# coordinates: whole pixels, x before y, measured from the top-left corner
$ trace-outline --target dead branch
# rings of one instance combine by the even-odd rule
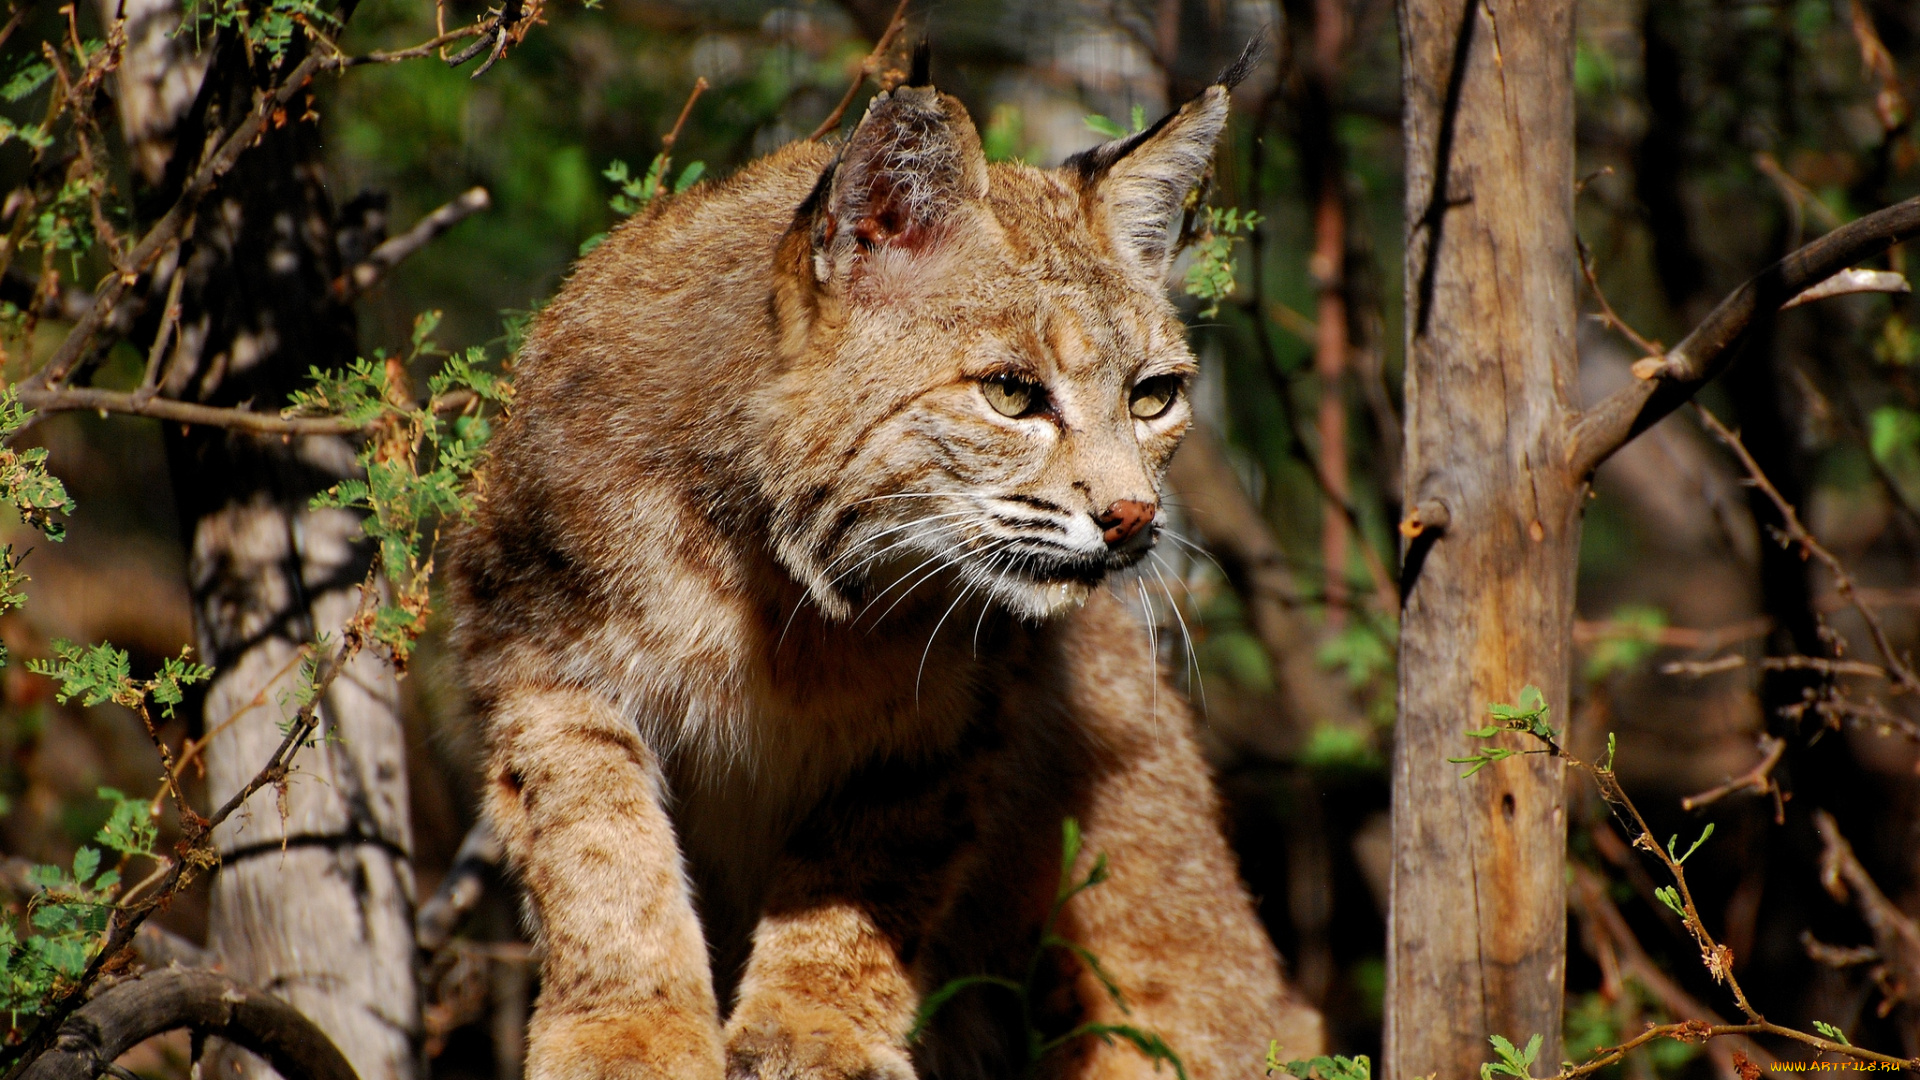
[[[342,302],[350,301],[369,289],[402,261],[417,252],[467,218],[490,207],[490,195],[486,188],[476,186],[423,217],[409,230],[378,245],[364,260],[343,272],[332,284],[332,290]]]
[[[92,345],[109,312],[167,246],[177,238],[201,200],[259,136],[274,113],[283,107],[325,63],[317,52],[307,57],[271,92],[258,93],[254,109],[222,139],[189,178],[175,202],[119,264],[96,295],[94,303],[63,340],[50,362],[20,384],[23,390],[57,388]]]
[[[1687,401],[1732,361],[1736,347],[1756,320],[1806,290],[1900,242],[1920,236],[1920,196],[1853,221],[1796,250],[1734,291],[1651,370],[1581,414],[1573,427],[1569,457],[1575,478],[1586,478],[1616,450]]]
[[[1905,277],[1895,272],[1849,268],[1801,292],[1782,306],[1781,310],[1788,310],[1812,302],[1837,296],[1867,293],[1896,294],[1910,294],[1913,290]]]
[[[1659,669],[1663,674],[1697,678],[1745,667],[1746,661],[1744,656],[1737,654],[1729,654],[1702,661],[1677,661],[1666,663]]]
[[[477,906],[484,893],[486,874],[499,865],[503,855],[501,844],[483,817],[468,831],[455,857],[453,865],[433,895],[420,908],[415,917],[416,942],[424,952],[433,953],[447,945],[453,933]]]
[[[1681,804],[1683,809],[1690,812],[1740,790],[1751,789],[1758,795],[1771,795],[1775,800],[1775,824],[1784,824],[1784,796],[1771,773],[1782,758],[1787,745],[1786,740],[1764,733],[1759,740],[1759,749],[1762,754],[1761,760],[1749,771],[1707,791],[1683,798]]]
[[[1798,545],[1803,552],[1819,560],[1833,576],[1836,592],[1849,600],[1865,623],[1889,675],[1898,687],[1907,692],[1920,692],[1920,678],[1894,649],[1881,622],[1871,607],[1859,601],[1852,578],[1838,558],[1807,531],[1800,520],[1796,508],[1784,498],[1764,474],[1739,437],[1696,401],[1694,407],[1704,426],[1734,453],[1748,474],[1749,481],[1773,503],[1784,523],[1784,542]]]
[[[1870,946],[1845,947],[1830,945],[1815,938],[1811,931],[1803,930],[1800,940],[1809,957],[1819,963],[1838,969],[1879,962],[1882,958],[1878,950]]]
[[[451,42],[489,32],[486,23],[478,23],[474,25],[442,33],[422,44],[402,49],[386,51],[378,50],[356,56],[347,55],[334,47],[332,56],[324,65],[331,70],[338,70],[367,64],[392,63],[424,58]]]
[[[1883,893],[1861,865],[1831,816],[1823,810],[1814,813],[1814,822],[1822,840],[1821,879],[1829,894],[1842,903],[1850,898],[1874,937],[1875,947],[1892,975],[1878,980],[1890,1004],[1920,1002],[1920,926]]]
[[[1835,722],[1850,720],[1879,730],[1880,734],[1899,733],[1912,742],[1920,743],[1920,725],[1910,718],[1894,712],[1872,699],[1862,702],[1847,699],[1834,690],[1811,701],[1789,707],[1795,716],[1809,709]]]
[[[865,80],[878,72],[880,64],[905,24],[905,15],[909,0],[900,0],[874,47],[860,63],[859,68],[837,106],[808,137],[808,141],[818,141],[837,129]]]
[[[82,1008],[61,1026],[57,1046],[32,1060],[24,1075],[34,1080],[96,1080],[106,1064],[153,1035],[182,1028],[228,1040],[264,1057],[286,1080],[358,1080],[355,1073],[337,1047],[315,1023],[283,1001],[211,971],[174,969],[149,973],[112,987]]]

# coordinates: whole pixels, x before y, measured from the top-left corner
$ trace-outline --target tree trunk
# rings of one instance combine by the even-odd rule
[[[394,674],[382,661],[363,653],[333,684],[323,704],[320,740],[295,758],[289,783],[259,792],[215,837],[224,862],[214,882],[208,946],[229,976],[279,995],[317,1023],[345,1053],[361,1080],[409,1080],[419,1074],[420,1007],[412,926],[413,890],[404,749]],[[351,446],[332,437],[282,440],[206,428],[167,431],[175,495],[189,543],[196,651],[217,670],[203,711],[205,730],[217,733],[204,755],[210,801],[221,803],[257,772],[282,737],[283,705],[299,681],[299,649],[321,637],[337,644],[370,560],[352,514],[307,508],[310,497],[355,469]],[[142,329],[149,347],[177,274],[179,314],[157,389],[165,396],[217,405],[278,409],[312,366],[337,367],[354,359],[354,314],[328,288],[340,272],[336,216],[324,185],[317,126],[290,116],[249,150],[200,209],[185,246],[159,263]],[[252,58],[219,35],[199,58],[173,33],[180,11],[176,0],[124,0],[129,21],[128,61],[120,74],[122,119],[150,205],[170,201],[182,171],[177,156],[198,154],[205,132],[249,107],[254,89],[276,76],[259,49]],[[230,1047],[211,1075],[273,1075],[262,1060]]]
[[[1488,702],[1514,702],[1528,683],[1542,688],[1558,725],[1566,719],[1576,563],[1583,490],[1568,470],[1569,423],[1578,405],[1574,340],[1577,272],[1573,220],[1573,0],[1401,0],[1407,172],[1406,504],[1410,513],[1400,651],[1399,717],[1393,757],[1393,857],[1383,1060],[1388,1077],[1467,1080],[1492,1056],[1487,1036],[1544,1037],[1537,1061],[1549,1070],[1559,1060],[1566,929],[1563,766],[1545,755],[1511,758],[1462,779],[1463,766],[1447,762],[1492,744],[1533,751],[1540,745],[1511,734],[1481,742],[1464,733],[1487,724]]]

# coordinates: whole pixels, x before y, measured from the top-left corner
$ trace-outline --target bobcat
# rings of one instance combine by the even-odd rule
[[[542,950],[542,988],[528,1043],[532,1080],[893,1080],[1016,1076],[1028,1070],[1028,1017],[1050,1036],[1084,1023],[1127,1023],[1162,1036],[1196,1079],[1257,1076],[1270,1038],[1303,1055],[1320,1051],[1319,1016],[1290,995],[1219,829],[1218,805],[1183,706],[1161,682],[1147,632],[1102,583],[1144,559],[1156,538],[1160,480],[1191,416],[1185,390],[1196,368],[1165,290],[1172,222],[1205,172],[1243,64],[1157,124],[1048,169],[987,162],[965,109],[917,76],[877,98],[840,149],[801,142],[636,214],[585,259],[538,320],[522,354],[516,406],[493,448],[479,510],[451,545],[458,654],[490,742],[486,810],[529,892]],[[1060,880],[1061,820],[1084,823],[1082,867],[1104,853],[1112,875],[1065,906],[1059,933],[1090,952],[1124,995],[1124,1013],[1090,967],[1063,948],[1046,952],[1029,1014],[1005,987],[977,986],[955,996],[916,1043],[907,1038],[923,997],[958,976],[1024,977]],[[1044,1076],[1145,1077],[1159,1067],[1128,1044],[1085,1036],[1044,1057]]]

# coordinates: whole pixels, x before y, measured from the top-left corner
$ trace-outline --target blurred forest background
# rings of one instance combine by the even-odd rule
[[[1049,165],[1195,92],[1255,34],[1273,38],[1268,60],[1241,91],[1215,177],[1215,205],[1259,213],[1258,227],[1231,239],[1239,285],[1215,307],[1181,295],[1205,372],[1197,397],[1203,422],[1171,480],[1188,549],[1162,551],[1179,573],[1148,582],[1167,667],[1191,693],[1231,806],[1233,836],[1262,913],[1303,992],[1325,1010],[1333,1050],[1376,1054],[1380,1039],[1388,857],[1388,750],[1395,709],[1403,221],[1398,42],[1390,0],[945,0],[911,7],[904,41],[932,39],[936,84],[966,101],[993,156]],[[1600,471],[1580,559],[1575,751],[1592,758],[1616,734],[1619,775],[1660,835],[1717,830],[1688,868],[1704,913],[1762,1012],[1794,1026],[1831,1022],[1861,1046],[1920,1056],[1920,990],[1824,879],[1814,811],[1828,812],[1896,908],[1920,916],[1920,728],[1898,701],[1845,716],[1806,708],[1809,672],[1768,669],[1766,656],[1824,655],[1832,635],[1865,636],[1822,569],[1773,541],[1774,511],[1739,483],[1740,468],[1683,413],[1628,447]],[[716,175],[811,130],[831,112],[893,12],[874,0],[606,0],[585,9],[567,0],[481,76],[429,59],[324,73],[314,87],[320,160],[347,264],[475,186],[491,203],[409,256],[354,301],[359,353],[404,352],[417,314],[442,310],[442,345],[501,347],[508,324],[552,294],[578,251],[615,221],[622,175],[639,175],[703,78],[672,155]],[[1580,0],[1578,66],[1579,228],[1606,299],[1643,334],[1673,343],[1730,287],[1805,240],[1920,190],[1911,109],[1920,99],[1920,7],[1909,0]],[[1852,568],[1900,648],[1920,637],[1920,309],[1909,296],[1854,296],[1789,311],[1757,333],[1731,374],[1706,393],[1817,535]],[[185,521],[163,422],[74,410],[29,432],[78,505],[58,546],[16,526],[30,602],[0,622],[13,657],[47,657],[54,639],[116,642],[143,674],[195,639]],[[1582,779],[1570,774],[1572,910],[1566,1041],[1570,1055],[1725,1003]],[[157,787],[154,747],[123,707],[56,703],[54,683],[13,663],[0,674],[0,835],[19,909],[31,892],[19,864],[67,864],[108,818],[103,784],[143,797]],[[486,876],[483,899],[455,936],[423,954],[422,1052],[435,1076],[516,1080],[534,976],[510,884]],[[440,886],[474,820],[479,747],[431,624],[399,689],[414,890],[422,901]],[[10,308],[5,377],[17,381],[78,317],[48,303],[44,268],[69,256],[46,243],[0,284]],[[0,114],[21,125],[43,114],[56,85],[20,81],[70,16],[23,0],[21,30],[0,50]],[[335,34],[346,53],[413,45],[436,35],[436,9],[421,0],[364,0]],[[1581,325],[1581,393],[1591,402],[1624,381],[1638,352],[1595,320]],[[1633,1078],[1727,1075],[1725,1056],[1667,1042],[1608,1071]],[[188,945],[207,940],[208,889],[186,890],[155,920]],[[147,349],[125,341],[95,359],[93,386],[138,387]],[[42,167],[38,151],[17,138],[0,146],[0,191]],[[183,1035],[127,1062],[143,1074],[185,1075]],[[201,735],[202,698],[190,692],[167,736]],[[67,280],[93,282],[107,265],[74,257]],[[466,0],[445,7],[446,27],[484,14]],[[96,10],[74,11],[82,36],[100,36]]]

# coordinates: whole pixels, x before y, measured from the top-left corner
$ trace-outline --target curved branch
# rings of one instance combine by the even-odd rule
[[[286,1080],[359,1080],[342,1053],[316,1024],[282,1000],[209,971],[175,969],[148,973],[107,990],[76,1012],[62,1025],[55,1045],[31,1064],[22,1080],[95,1080],[104,1065],[153,1035],[183,1027],[231,1041],[266,1059]]]
[[[1756,319],[1857,263],[1920,234],[1920,196],[1855,220],[1786,256],[1727,296],[1680,344],[1649,368],[1635,371],[1642,376],[1582,413],[1574,425],[1569,462],[1576,480],[1583,481],[1608,457],[1689,399],[1730,364],[1743,337]]]

